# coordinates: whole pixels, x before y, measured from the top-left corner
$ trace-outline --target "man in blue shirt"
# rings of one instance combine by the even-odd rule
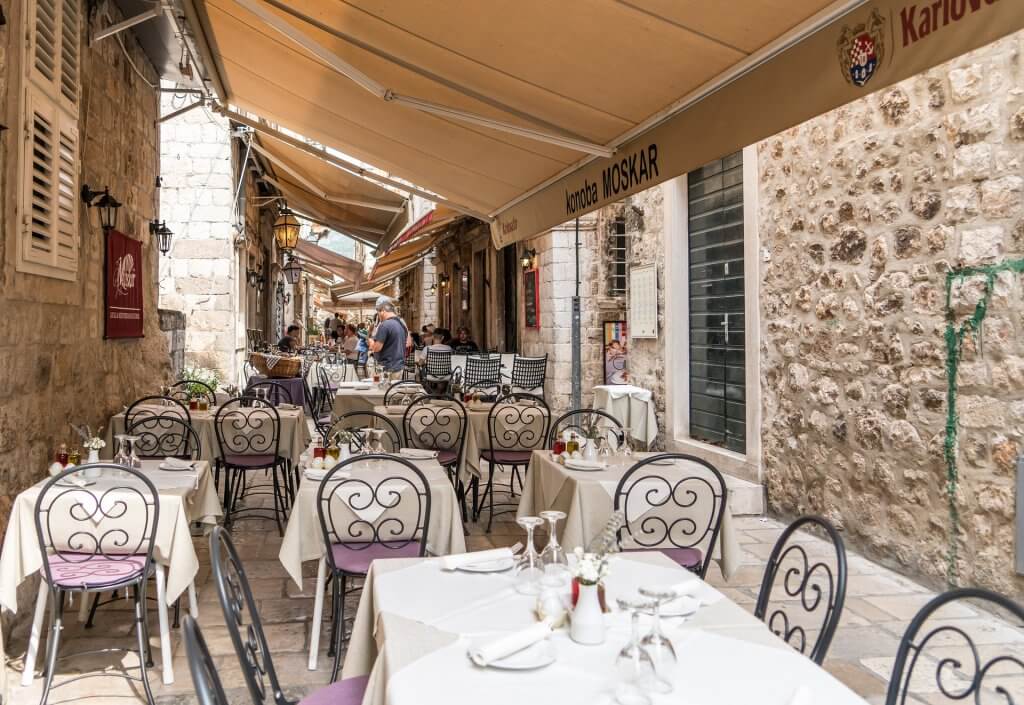
[[[374,354],[375,358],[384,371],[390,374],[403,372],[408,339],[409,335],[407,328],[398,316],[393,302],[388,297],[380,297],[375,305],[380,320],[369,343],[369,348]]]

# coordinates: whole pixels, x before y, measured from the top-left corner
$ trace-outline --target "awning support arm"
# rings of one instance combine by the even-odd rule
[[[160,117],[155,122],[158,124],[168,121],[203,105],[205,101],[202,98],[196,101],[179,109]]]
[[[156,2],[153,7],[129,18],[98,31],[90,40],[90,45],[101,40],[119,33],[132,27],[159,16],[163,11],[160,2]]]
[[[263,22],[293,41],[332,69],[345,76],[369,92],[386,101],[405,105],[424,112],[470,123],[598,156],[609,157],[616,151],[607,146],[486,117],[417,98],[398,94],[367,75],[266,8],[257,0],[234,0],[237,4],[259,17]]]
[[[396,213],[404,210],[404,206],[388,204],[370,199],[339,195],[334,195],[326,193],[300,171],[287,164],[255,142],[251,145],[257,152],[270,161],[276,166],[289,174],[308,189],[325,200],[336,204],[358,206]]]
[[[430,201],[448,206],[452,209],[490,223],[492,219],[486,214],[406,183],[370,171],[354,163],[331,154],[325,149],[317,148],[303,141],[286,134],[220,105],[214,105],[214,110],[229,119],[248,126],[260,132],[321,159],[356,176],[380,185],[386,185],[407,193],[418,195]]]

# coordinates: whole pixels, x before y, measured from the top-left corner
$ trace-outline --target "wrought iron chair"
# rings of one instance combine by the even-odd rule
[[[168,396],[182,402],[187,403],[193,395],[204,397],[212,407],[216,405],[216,392],[211,386],[204,382],[197,380],[182,379],[170,386],[170,392]]]
[[[502,383],[499,378],[488,380],[482,380],[476,383],[463,388],[463,393],[466,394],[478,392],[482,394],[482,401],[489,402],[495,402],[500,395]]]
[[[327,557],[327,565],[332,575],[332,647],[334,658],[332,680],[336,680],[340,664],[344,627],[344,602],[347,578],[365,577],[371,563],[375,559],[425,556],[431,506],[430,486],[425,476],[414,464],[398,456],[383,454],[371,454],[347,459],[338,464],[328,472],[317,491],[316,506]],[[357,466],[384,460],[393,465],[386,472]],[[344,476],[337,476],[340,472],[349,470]]]
[[[514,390],[533,393],[538,389],[542,397],[546,378],[547,354],[540,357],[527,357],[517,355],[514,360],[510,383]]]
[[[40,491],[35,504],[35,526],[43,562],[42,577],[50,597],[50,626],[41,705],[45,705],[53,685],[64,615],[64,597],[79,592],[85,600],[89,594],[131,588],[135,613],[134,620],[140,664],[140,677],[125,676],[131,680],[142,681],[148,704],[154,703],[146,669],[152,663],[145,606],[146,581],[156,571],[153,554],[159,518],[159,499],[155,486],[142,472],[110,463],[96,463],[66,469],[46,482]],[[128,476],[95,493],[86,488],[68,484],[69,476],[87,468],[121,472]],[[101,672],[70,678],[56,687],[87,677],[108,675]],[[34,664],[35,654],[30,643],[26,664]],[[37,602],[37,610],[45,609],[45,603]]]
[[[227,531],[222,527],[215,527],[210,538],[210,554],[214,581],[225,622],[253,705],[266,705],[268,680],[274,705],[298,705],[307,704],[356,705],[362,702],[368,677],[346,679],[318,690],[298,702],[286,696],[281,686],[254,598],[242,563]],[[191,671],[193,658],[190,650],[189,657]]]
[[[262,381],[249,382],[244,393],[245,396],[255,396],[257,389],[265,389],[267,393],[267,397],[271,404],[277,406],[283,403],[292,404],[296,404],[289,389],[282,384],[273,380],[260,380]]]
[[[330,391],[319,385],[310,390],[306,376],[303,380],[304,393],[306,400],[306,410],[318,431],[322,433],[325,428],[331,424],[333,412],[333,395]]]
[[[355,368],[343,362],[340,364],[322,364],[318,365],[317,370],[318,383],[321,388],[326,390],[331,394],[337,391],[339,385],[343,382],[347,381],[350,375],[355,376]]]
[[[230,705],[225,693],[218,673],[211,657],[203,635],[198,625],[191,615],[186,615],[183,626],[185,648],[191,677],[199,705]]]
[[[464,370],[461,377],[461,381],[464,387],[474,387],[482,382],[499,381],[498,385],[500,388],[501,370],[501,357],[484,354],[474,354],[466,357]]]
[[[716,545],[727,500],[727,490],[724,478],[716,468],[701,458],[681,453],[665,453],[644,458],[632,466],[621,478],[614,494],[614,510],[623,512],[624,524],[618,533],[619,545],[625,550],[658,550],[680,565],[704,577]],[[670,465],[677,470],[679,460],[699,466],[672,473],[678,477],[666,477],[659,466]]]
[[[438,395],[420,395],[406,409],[403,416],[403,436],[407,445],[412,448],[437,451],[437,462],[445,468],[462,505],[463,520],[469,517],[465,506],[465,489],[459,477],[466,437],[469,426],[466,409],[461,402]]]
[[[550,421],[550,410],[542,397],[520,392],[501,397],[489,410],[487,419],[488,447],[480,450],[482,460],[488,463],[488,475],[479,506],[475,506],[475,515],[478,519],[485,503],[489,505],[489,516],[487,532],[491,531],[494,515],[494,476],[497,467],[510,467],[509,492],[511,497],[515,497],[514,482],[518,477],[521,489],[523,484],[519,469],[525,474],[534,450],[543,447],[547,439]],[[515,504],[507,503],[508,509],[502,509],[498,514],[515,511]]]
[[[385,392],[384,399],[384,405],[389,406],[399,404],[407,405],[417,398],[425,393],[423,387],[419,382],[402,380],[392,383]]]
[[[175,415],[159,415],[157,416],[141,416],[126,428],[126,433],[138,437],[135,446],[136,454],[141,458],[159,458],[170,457],[186,460],[198,460],[201,456],[201,444],[198,434],[187,421]]]
[[[354,452],[360,451],[366,446],[365,431],[368,427],[385,431],[381,442],[385,453],[397,453],[402,447],[402,437],[394,422],[384,415],[371,411],[353,411],[342,415],[322,432],[322,440],[325,445],[340,431],[348,431],[352,437],[349,443],[350,450]]]
[[[924,672],[915,675],[916,668],[934,670],[934,684],[941,695],[950,702],[971,702],[977,705],[986,702],[1020,705],[1024,700],[1016,678],[999,678],[1004,676],[1024,675],[1024,660],[1010,652],[982,655],[983,648],[962,627],[935,615],[946,605],[964,600],[980,602],[988,609],[997,608],[1006,612],[1018,623],[1024,624],[1024,607],[1000,594],[982,588],[958,588],[936,596],[916,614],[902,637],[895,659],[884,705],[905,705],[909,700],[914,702],[912,689],[924,687],[933,692],[928,674]],[[961,649],[970,655],[965,664],[957,655],[948,655],[950,649]],[[929,644],[937,650],[933,657],[922,659]],[[929,702],[939,702],[934,693],[930,691],[927,695]],[[927,633],[923,633],[934,616],[936,624]]]
[[[845,599],[847,576],[846,552],[842,538],[831,523],[818,516],[806,516],[797,519],[787,527],[776,542],[767,564],[754,613],[757,618],[765,622],[772,632],[820,665],[824,660],[840,619]],[[796,531],[804,528],[820,529],[831,544],[835,554],[835,573],[830,562],[823,558],[810,558],[804,545],[792,540]],[[777,607],[770,606],[773,590],[782,571],[779,585],[786,595]],[[807,628],[818,633],[812,644],[807,643]]]
[[[418,377],[418,368],[416,360],[416,351],[412,350],[406,355],[403,368],[402,381],[415,381]]]
[[[158,395],[152,395],[137,399],[126,409],[124,417],[125,428],[129,427],[139,418],[146,416],[156,416],[177,415],[184,419],[191,425],[191,416],[187,406],[177,399]]]
[[[624,442],[623,429],[622,424],[612,415],[604,411],[593,409],[576,409],[565,413],[553,422],[547,442],[549,447],[560,437],[567,433],[575,432],[578,436],[581,447],[586,446],[591,438],[599,435],[610,441],[614,436],[617,446]]]
[[[426,350],[425,363],[420,374],[420,379],[429,394],[436,395],[445,393],[451,384],[454,373],[452,366],[452,353],[447,351],[431,350],[428,346]]]
[[[238,518],[256,518],[273,519],[277,525],[279,534],[283,536],[282,519],[287,516],[289,476],[286,459],[280,455],[281,419],[275,407],[258,405],[254,397],[244,396],[229,400],[218,409],[214,419],[214,427],[219,453],[216,466],[218,476],[220,468],[224,470],[224,524],[229,527]],[[274,504],[272,516],[265,516],[266,510],[260,507],[249,507],[236,511],[236,505],[241,496],[257,496],[272,494]],[[273,479],[271,491],[263,490],[251,491],[248,485],[248,474],[258,470],[268,471]]]

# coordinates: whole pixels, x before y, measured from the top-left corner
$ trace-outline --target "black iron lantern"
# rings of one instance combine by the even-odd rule
[[[170,250],[172,241],[173,233],[166,225],[165,221],[152,221],[149,226],[150,233],[154,238],[157,246],[160,253],[166,255]]]
[[[105,187],[103,191],[94,191],[87,185],[83,185],[81,192],[81,197],[88,207],[98,207],[101,226],[105,231],[116,227],[117,211],[122,204],[113,197],[109,192],[109,188]]]
[[[296,248],[299,237],[300,229],[300,225],[297,219],[291,210],[286,206],[281,209],[273,226],[273,230],[278,249],[284,252],[290,252]]]
[[[296,258],[291,257],[282,269],[289,284],[294,285],[299,282],[303,271],[301,265]]]

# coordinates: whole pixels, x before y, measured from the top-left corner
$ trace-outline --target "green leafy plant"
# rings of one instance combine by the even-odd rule
[[[220,382],[219,370],[217,370],[191,365],[184,367],[180,378],[184,380],[204,383],[212,389],[216,390]],[[190,395],[201,395],[208,391],[198,384],[188,384],[187,388]]]

